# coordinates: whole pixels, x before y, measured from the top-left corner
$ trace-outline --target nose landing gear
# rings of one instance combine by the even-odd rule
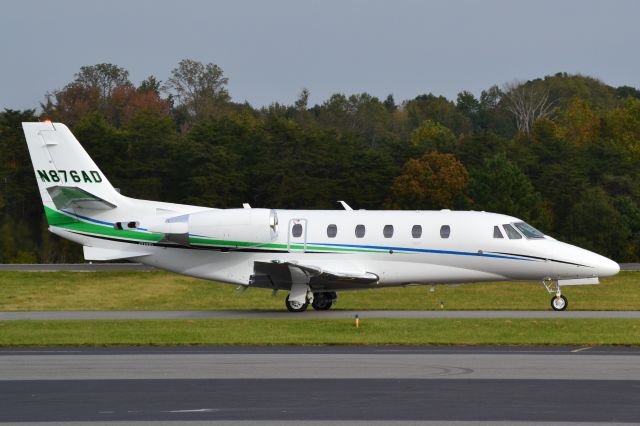
[[[551,294],[555,293],[551,300],[551,306],[554,311],[564,311],[568,306],[568,302],[567,298],[563,295],[562,296],[560,286],[558,282],[549,278],[542,281],[543,285],[550,295]]]
[[[567,308],[568,304],[568,302],[567,298],[563,295],[555,295],[551,300],[551,306],[553,310],[558,311],[563,311]]]

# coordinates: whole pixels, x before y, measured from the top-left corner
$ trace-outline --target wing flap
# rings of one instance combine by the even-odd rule
[[[296,262],[286,261],[282,262],[278,261],[255,261],[254,269],[255,273],[251,280],[256,283],[263,282],[284,283],[290,286],[291,282],[289,268],[296,268],[302,271],[309,277],[311,287],[317,286],[325,288],[342,288],[361,287],[377,283],[379,279],[378,275],[370,272],[362,271],[340,271],[328,269],[319,266],[302,264]]]
[[[379,277],[375,274],[368,272],[346,272],[326,270],[316,266],[304,265],[291,262],[283,262],[288,266],[295,267],[300,269],[312,278],[320,278],[324,280],[341,281],[350,281],[362,283],[372,283],[378,281]]]

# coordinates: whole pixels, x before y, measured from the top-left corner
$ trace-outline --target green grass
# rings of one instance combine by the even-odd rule
[[[286,292],[281,292],[275,297],[270,296],[271,290],[250,288],[239,296],[234,286],[196,279],[165,272],[130,272],[0,272],[0,311],[59,310],[168,310],[283,309]],[[447,310],[548,310],[550,298],[540,283],[487,283],[459,286],[438,286],[432,294],[426,286],[345,292],[341,292],[335,309],[429,310],[440,309],[440,300],[444,301]],[[616,276],[605,279],[597,286],[567,287],[563,291],[570,301],[570,310],[640,310],[640,272],[623,272]]]
[[[0,322],[0,346],[99,345],[428,345],[432,344],[503,345],[640,345],[640,320],[616,319],[572,319],[550,320],[516,319],[368,319],[361,319],[361,327],[355,328],[353,320],[340,320],[232,319],[170,320],[8,321]]]

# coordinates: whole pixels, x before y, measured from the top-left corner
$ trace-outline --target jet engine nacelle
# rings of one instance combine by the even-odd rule
[[[275,209],[252,209],[227,209],[202,212],[189,215],[188,224],[189,235],[193,238],[204,237],[208,239],[247,243],[263,244],[272,242],[276,239],[278,222]]]
[[[169,218],[164,222],[147,227],[152,232],[165,233],[165,240],[183,244],[194,243],[207,243],[214,239],[218,244],[247,247],[270,243],[277,238],[278,222],[276,211],[271,209],[246,209],[230,209],[210,210]]]

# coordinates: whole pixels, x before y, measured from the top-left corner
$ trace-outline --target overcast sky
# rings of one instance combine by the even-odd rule
[[[469,90],[476,94],[494,84],[539,77],[561,71],[591,75],[613,86],[628,85],[640,88],[640,1],[574,1],[564,0],[508,1],[491,0],[463,1],[362,1],[350,0],[206,1],[114,0],[102,1],[72,0],[40,1],[8,0],[0,5],[0,108],[36,108],[46,92],[61,88],[73,79],[80,66],[108,62],[127,68],[135,84],[151,74],[164,81],[180,59],[187,58],[219,64],[229,79],[229,92],[235,101],[248,101],[256,107],[276,102],[291,104],[304,86],[311,90],[311,103],[321,103],[335,92],[351,93],[368,92],[381,98],[392,92],[398,102],[428,92],[454,99],[458,91]]]

